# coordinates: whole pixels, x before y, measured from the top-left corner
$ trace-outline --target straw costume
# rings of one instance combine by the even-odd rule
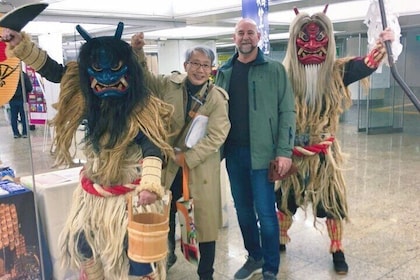
[[[169,123],[172,107],[152,96],[144,79],[144,70],[137,62],[129,44],[121,40],[123,24],[120,23],[114,36],[108,36],[93,38],[82,28],[78,25],[77,30],[87,42],[81,46],[78,62],[69,62],[65,67],[52,60],[46,53],[32,42],[27,34],[22,33],[22,42],[8,50],[36,69],[41,75],[54,82],[61,82],[59,100],[55,106],[57,113],[52,122],[56,130],[54,138],[56,165],[72,165],[73,156],[69,152],[73,137],[82,121],[87,121],[87,131],[84,139],[86,162],[81,172],[79,184],[73,195],[72,207],[66,224],[60,236],[60,242],[64,266],[82,270],[81,279],[119,279],[166,279],[166,261],[163,260],[153,265],[136,263],[127,258],[127,210],[126,195],[133,195],[139,204],[150,204],[164,196],[164,190],[161,184],[161,174],[162,162],[172,155],[172,148],[166,143],[167,131],[165,124]]]
[[[366,77],[374,72],[385,55],[385,47],[380,42],[366,57],[348,57],[336,59],[336,48],[331,20],[326,16],[327,5],[324,11],[311,16],[305,13],[301,13],[295,8],[296,17],[290,26],[290,37],[284,63],[289,75],[295,95],[297,118],[295,144],[292,160],[300,172],[276,183],[277,190],[278,216],[280,227],[280,250],[286,250],[285,244],[291,240],[287,234],[292,222],[292,217],[298,207],[306,208],[311,202],[313,212],[316,217],[326,217],[326,224],[331,242],[330,251],[333,256],[334,268],[338,274],[346,274],[348,270],[344,255],[341,241],[343,229],[342,222],[348,219],[348,209],[346,195],[346,187],[342,173],[344,157],[336,137],[340,116],[351,104],[351,95],[347,85]],[[314,227],[317,221],[314,217]]]

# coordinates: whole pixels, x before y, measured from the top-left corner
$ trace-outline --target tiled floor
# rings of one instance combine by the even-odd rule
[[[318,230],[314,229],[310,213],[307,219],[302,211],[297,212],[290,234],[292,241],[287,248],[287,252],[281,254],[279,279],[300,280],[353,279],[357,280],[386,279],[420,279],[420,125],[414,126],[404,133],[380,135],[367,135],[357,132],[353,123],[346,122],[341,125],[339,136],[343,150],[350,155],[345,173],[348,189],[348,197],[351,217],[351,223],[345,225],[344,240],[345,251],[350,269],[347,276],[338,276],[333,272],[331,256],[328,252],[329,240],[323,221],[319,223]],[[31,174],[31,157],[33,161],[34,174],[51,171],[52,160],[49,154],[49,142],[44,146],[44,129],[41,125],[29,134],[32,144],[30,150],[28,139],[14,139],[10,128],[5,121],[3,111],[0,115],[0,158],[14,169],[19,177]],[[243,248],[242,240],[237,224],[235,211],[229,198],[228,214],[228,226],[221,230],[217,248],[214,280],[233,279],[233,275],[245,260],[246,252]],[[196,268],[185,261],[177,248],[178,261],[168,274],[169,280],[187,280],[198,279],[195,272]],[[420,115],[409,115],[411,123],[420,123]],[[251,279],[261,279],[260,275]]]

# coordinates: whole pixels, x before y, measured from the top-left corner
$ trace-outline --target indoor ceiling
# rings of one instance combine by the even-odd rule
[[[24,30],[33,35],[58,32],[62,34],[64,44],[81,40],[79,35],[75,30],[75,24],[81,24],[92,36],[109,35],[114,33],[118,21],[124,22],[125,26],[123,37],[128,40],[133,34],[141,31],[145,32],[145,38],[151,41],[177,39],[193,39],[216,40],[216,45],[220,46],[231,44],[234,25],[241,16],[241,6],[242,0],[216,0],[208,1],[186,0],[154,0],[150,1],[128,0],[113,1],[109,0],[94,1],[78,0],[54,0],[46,1],[24,0],[0,0],[2,12],[6,12],[11,9],[28,3],[39,2],[49,3],[48,7],[32,22],[27,25]],[[370,4],[372,0],[334,0],[330,1],[322,0],[270,0],[269,9],[270,40],[287,39],[289,24],[295,15],[293,11],[294,7],[311,14],[323,10],[325,4],[329,4],[327,13],[333,22],[335,31],[346,35],[366,32],[367,28],[363,22]],[[409,28],[420,27],[420,1],[406,0],[385,0],[384,2],[391,11],[397,14],[400,25],[403,31]]]

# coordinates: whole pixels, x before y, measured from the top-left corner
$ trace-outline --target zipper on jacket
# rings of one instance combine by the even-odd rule
[[[292,127],[289,127],[289,146],[291,143],[291,141],[293,137],[293,134]]]
[[[256,85],[254,80],[252,83],[252,84],[253,102],[254,100],[254,110],[257,110],[256,101]]]
[[[275,136],[273,135],[275,135],[274,132],[272,120],[273,119],[269,118],[269,123],[271,132],[272,140],[273,147],[275,148],[276,146]]]

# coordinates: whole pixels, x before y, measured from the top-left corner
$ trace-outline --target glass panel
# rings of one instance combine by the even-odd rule
[[[367,106],[368,122],[367,133],[370,134],[385,133],[398,132],[402,131],[402,120],[404,103],[403,102],[403,95],[396,84],[394,80],[391,76],[391,72],[389,67],[383,65],[382,69],[382,73],[375,72],[371,77],[370,81],[371,83]]]
[[[420,81],[419,76],[420,54],[420,29],[416,28],[408,31],[404,37],[402,43],[405,49],[398,59],[397,64],[397,68],[400,74],[405,80],[406,83],[414,95],[416,96],[417,100],[420,100]],[[420,115],[418,111],[406,94],[402,92],[404,104],[403,111],[403,126],[404,132],[414,135],[420,135]],[[396,91],[403,92],[400,86],[396,87]],[[401,74],[404,73],[404,76]]]
[[[388,66],[384,65],[368,78],[369,82],[369,86],[367,89],[362,86],[360,82],[350,85],[354,105],[351,111],[357,111],[357,126],[359,132],[365,132],[368,134],[389,133],[402,131],[404,111],[404,94],[399,86],[395,81],[391,74],[391,70]],[[367,38],[364,36],[359,36],[358,41],[354,38],[349,38],[346,45],[348,53],[355,55],[356,54],[362,56],[368,52],[367,45]],[[405,61],[404,52],[399,56],[397,68],[400,75],[404,78]],[[354,99],[357,95],[357,100]]]
[[[390,67],[384,65],[371,76],[369,97],[367,105],[367,110],[368,124],[366,130],[367,134],[373,134],[386,133],[401,132],[403,124],[404,102],[404,94],[401,89],[392,76]],[[400,75],[404,80],[405,72],[405,51],[399,57],[398,62],[395,66]]]

